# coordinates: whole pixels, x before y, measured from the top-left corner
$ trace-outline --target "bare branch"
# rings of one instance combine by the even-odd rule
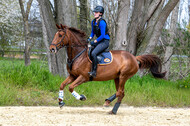
[[[24,21],[26,19],[25,14],[25,12],[23,2],[22,0],[19,0],[19,4],[20,4],[21,11],[23,18]]]
[[[26,14],[25,12],[26,16],[25,14],[27,20],[28,18],[29,14],[32,3],[33,0],[29,0],[27,4]]]

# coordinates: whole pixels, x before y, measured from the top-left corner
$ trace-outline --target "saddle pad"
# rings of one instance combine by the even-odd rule
[[[111,52],[110,51],[108,52],[104,52],[99,55],[98,54],[98,59],[101,58],[99,61],[98,65],[105,65],[109,64],[113,61],[113,57]],[[91,64],[93,62],[88,58],[90,60]]]
[[[99,64],[110,64],[112,62],[113,58],[111,52],[110,51],[108,52],[104,52],[100,54],[101,58],[101,61],[100,59]]]

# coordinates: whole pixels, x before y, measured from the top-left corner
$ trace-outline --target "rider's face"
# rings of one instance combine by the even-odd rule
[[[100,13],[101,12],[94,12],[94,17],[97,18],[99,17]]]

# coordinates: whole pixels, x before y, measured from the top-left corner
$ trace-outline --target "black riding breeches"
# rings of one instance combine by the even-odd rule
[[[109,47],[109,40],[105,39],[103,40],[95,47],[91,53],[92,58],[95,59],[96,59],[97,55],[98,55],[102,52]]]

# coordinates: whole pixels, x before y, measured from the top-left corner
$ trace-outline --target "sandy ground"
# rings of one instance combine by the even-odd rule
[[[61,109],[58,107],[26,107],[20,106],[22,107],[0,107],[0,126],[190,126],[190,108],[182,108],[178,109],[168,108],[161,108],[151,107],[143,108],[129,107],[125,107],[121,106],[118,111],[117,115],[109,115],[108,112],[113,108],[111,107],[106,108],[100,107],[66,107],[66,106]]]

